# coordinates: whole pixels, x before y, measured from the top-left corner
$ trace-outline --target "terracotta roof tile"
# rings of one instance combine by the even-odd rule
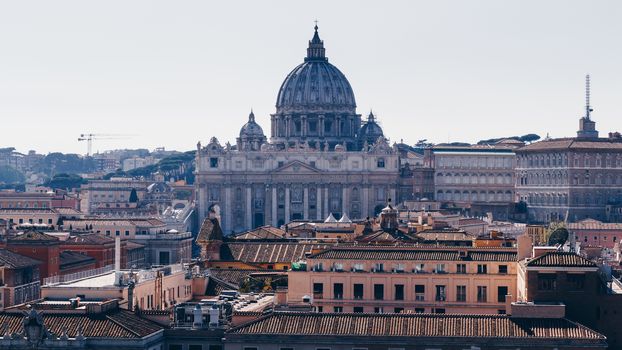
[[[294,313],[276,312],[232,329],[228,333],[254,336],[259,335],[294,335],[327,336],[384,337],[438,337],[461,338],[465,337],[498,338],[564,339],[581,339],[604,340],[604,336],[588,328],[565,319],[543,319],[515,318],[505,315],[463,315],[441,314],[364,314]]]
[[[515,250],[498,250],[494,251],[480,250],[476,251],[470,250],[466,250],[466,256],[461,256],[460,249],[453,249],[405,248],[391,248],[381,247],[365,248],[361,247],[357,248],[352,247],[350,248],[332,248],[310,256],[310,258],[317,259],[372,260],[423,260],[446,261],[460,261],[464,260],[479,261],[502,261],[509,262],[517,260],[517,254]]]
[[[10,268],[17,269],[26,267],[35,266],[41,264],[42,262],[23,255],[17,254],[5,249],[0,249],[0,265],[6,266]]]
[[[585,258],[574,253],[568,252],[547,252],[541,256],[530,260],[526,264],[527,266],[548,267],[598,267],[595,263]]]
[[[78,332],[78,328],[81,327],[83,336],[90,338],[141,338],[160,331],[162,328],[153,322],[143,319],[128,311],[122,310],[118,310],[105,314],[92,314],[94,315],[75,313],[48,313],[42,311],[43,322],[50,332],[59,335],[63,333],[63,327],[67,327],[67,335],[72,338],[76,336]],[[20,313],[14,313],[4,312],[0,314],[0,324],[8,323],[8,330],[10,334],[22,332],[23,328],[22,321],[24,316]]]
[[[325,249],[330,246],[326,244],[296,243],[266,242],[228,242],[222,245],[228,251],[223,255],[228,257],[232,260],[250,263],[275,263],[279,262],[286,263],[294,262],[304,258],[306,254],[316,249]]]

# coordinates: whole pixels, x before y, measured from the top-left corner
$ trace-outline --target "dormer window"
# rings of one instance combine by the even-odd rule
[[[385,159],[383,158],[378,158],[377,161],[377,167],[380,168],[385,168]]]
[[[216,157],[211,157],[209,161],[210,161],[210,168],[217,168],[218,166],[218,158]]]

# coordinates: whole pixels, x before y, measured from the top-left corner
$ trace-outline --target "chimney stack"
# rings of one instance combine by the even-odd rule
[[[115,239],[115,271],[117,271],[117,272],[121,270],[121,241],[119,236],[118,235]]]

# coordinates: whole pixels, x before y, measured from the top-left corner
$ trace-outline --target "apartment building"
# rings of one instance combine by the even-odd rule
[[[292,305],[310,303],[320,312],[386,313],[391,312],[489,314],[506,313],[506,295],[516,295],[517,252],[515,248],[427,247],[334,247],[309,256],[302,268],[292,270],[289,274],[288,304]]]

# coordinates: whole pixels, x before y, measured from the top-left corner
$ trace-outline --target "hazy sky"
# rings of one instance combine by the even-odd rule
[[[43,152],[56,151],[86,153],[86,145],[76,141],[80,132],[133,135],[124,140],[94,141],[94,151],[115,148],[140,148],[195,149],[197,141],[207,142],[211,136],[233,143],[252,106],[265,133],[269,136],[269,114],[273,112],[278,88],[288,72],[302,61],[317,17],[329,60],[344,72],[354,89],[359,113],[366,115],[372,107],[390,140],[414,143],[423,137],[435,142],[460,141],[473,142],[487,138],[534,133],[556,137],[575,135],[584,106],[584,74],[592,74],[593,116],[602,135],[613,130],[622,131],[622,1],[435,1],[134,1],[0,1],[0,147],[13,146],[22,151],[33,149]]]

